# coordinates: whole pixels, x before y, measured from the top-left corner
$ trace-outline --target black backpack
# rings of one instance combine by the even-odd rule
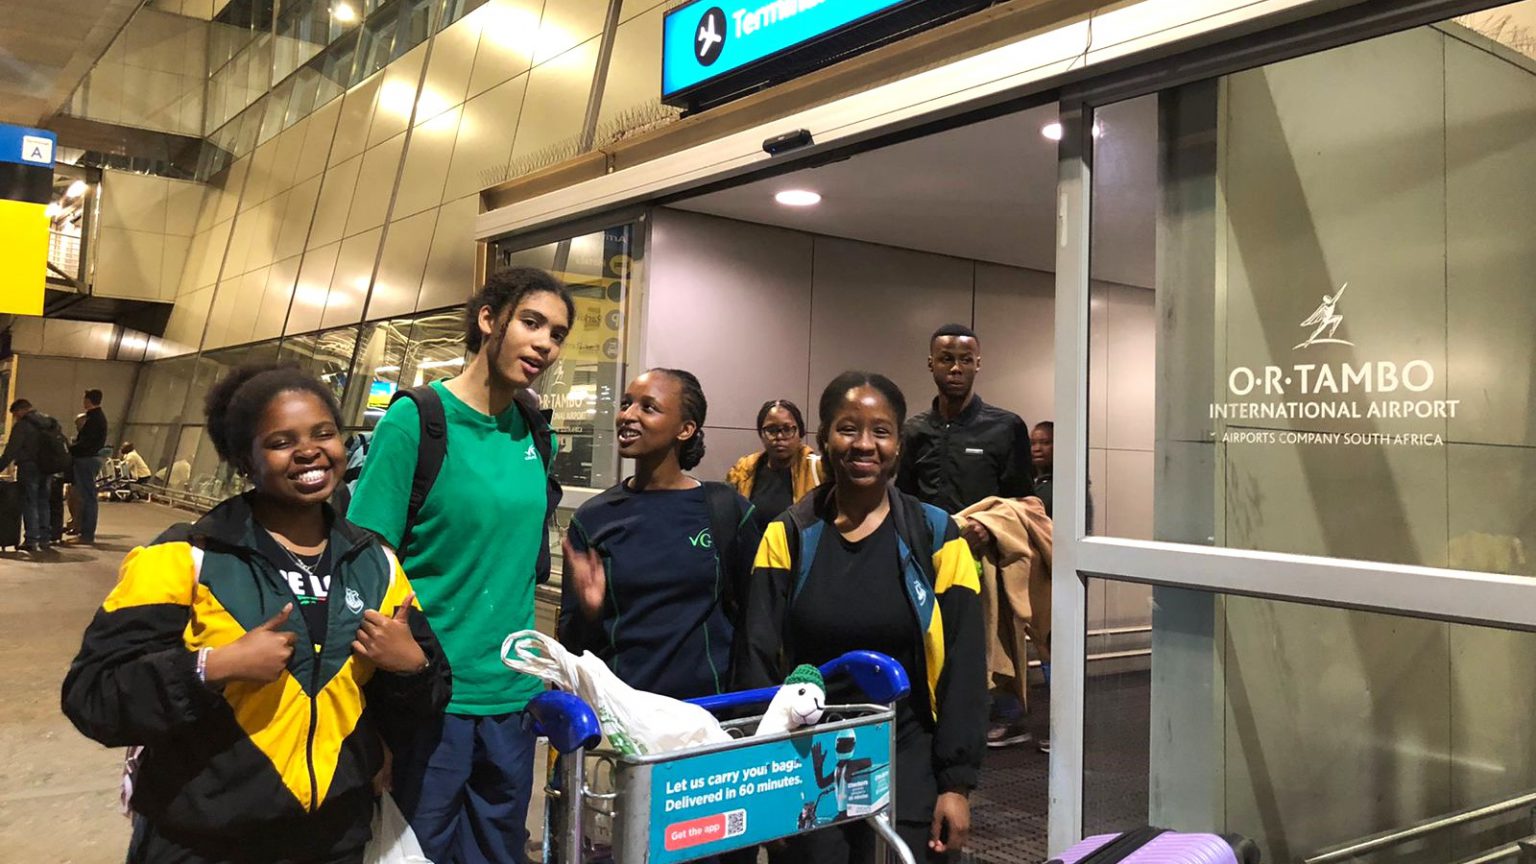
[[[36,455],[36,461],[39,471],[45,474],[58,474],[70,470],[72,462],[68,440],[56,418],[33,411],[27,417],[38,430],[38,441]]]

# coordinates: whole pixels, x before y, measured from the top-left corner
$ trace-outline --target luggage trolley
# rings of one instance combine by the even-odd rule
[[[893,829],[895,784],[895,703],[911,689],[904,669],[894,659],[874,651],[853,651],[820,667],[824,678],[849,675],[872,703],[827,706],[820,724],[773,736],[749,737],[761,715],[722,722],[734,741],[647,756],[629,756],[598,748],[603,736],[592,708],[572,693],[544,692],[527,705],[536,730],[561,755],[560,788],[546,790],[563,815],[557,858],[550,858],[551,838],[546,838],[544,860],[553,864],[583,864],[585,810],[612,817],[612,859],[619,864],[670,864],[698,859],[863,819],[903,864],[915,864],[914,856]],[[689,700],[714,712],[737,712],[766,705],[780,689],[772,687]],[[613,792],[596,792],[587,786],[587,755],[612,768]]]

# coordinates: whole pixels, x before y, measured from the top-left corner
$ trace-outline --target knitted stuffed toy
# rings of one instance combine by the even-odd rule
[[[826,704],[825,685],[821,674],[815,666],[801,665],[794,670],[769,704],[754,734],[760,736],[776,734],[816,724],[820,721]]]

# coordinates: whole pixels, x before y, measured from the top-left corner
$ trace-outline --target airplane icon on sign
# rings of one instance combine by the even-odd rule
[[[721,54],[726,37],[725,32],[725,15],[717,6],[706,11],[699,24],[696,34],[696,53],[698,61],[705,66],[713,64]]]

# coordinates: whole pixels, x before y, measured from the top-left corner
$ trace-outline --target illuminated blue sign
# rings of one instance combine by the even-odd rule
[[[696,0],[664,16],[662,98],[670,100],[682,94],[854,24],[877,13],[913,4],[922,0]]]

